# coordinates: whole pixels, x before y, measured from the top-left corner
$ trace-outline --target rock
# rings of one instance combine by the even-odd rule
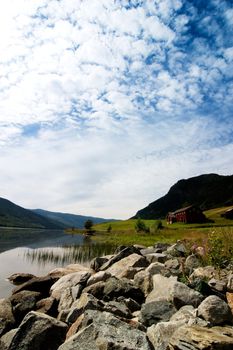
[[[104,311],[114,314],[114,315],[122,318],[126,318],[127,319],[132,317],[132,315],[129,309],[126,305],[126,303],[122,302],[115,301],[111,301],[107,303],[106,302],[103,308]]]
[[[211,278],[213,279],[209,280],[208,284],[211,288],[216,290],[222,293],[225,293],[227,288],[227,281],[215,279],[216,278]]]
[[[146,296],[152,291],[153,287],[152,275],[148,272],[145,270],[138,272],[134,277],[134,281],[135,285],[139,287],[141,289],[145,296]]]
[[[48,297],[40,300],[36,303],[36,311],[39,312],[47,314],[53,317],[56,317],[57,315],[57,311],[58,303],[56,299],[52,297]]]
[[[14,294],[18,293],[23,290],[26,290],[40,292],[41,294],[42,295],[46,297],[49,295],[49,291],[51,287],[57,279],[55,277],[55,279],[49,276],[46,276],[42,277],[35,277],[24,283],[14,289],[12,293]]]
[[[186,274],[190,275],[194,270],[194,269],[199,267],[201,266],[201,262],[195,254],[192,254],[188,256],[185,261],[184,266]]]
[[[28,273],[14,273],[16,274],[11,275],[8,279],[10,282],[16,285],[18,285],[26,282],[33,278],[37,277],[33,275]]]
[[[191,305],[195,307],[196,307],[201,303],[204,298],[203,295],[196,291],[190,288],[186,285],[180,282],[176,282],[173,286],[171,292],[171,300],[177,309],[185,305]]]
[[[164,265],[167,270],[169,270],[176,275],[181,271],[179,271],[180,267],[180,261],[177,259],[170,259],[166,261]]]
[[[112,264],[111,265],[110,267],[106,269],[111,275],[119,278],[123,278],[124,274],[125,275],[129,268],[147,267],[149,264],[146,258],[138,254],[133,253]]]
[[[39,292],[30,291],[26,290],[22,290],[22,291],[12,295],[10,298],[11,303],[13,307],[13,311],[16,321],[19,323],[28,312],[33,310],[37,307],[36,306],[37,301],[41,298],[41,293]]]
[[[170,321],[173,322],[178,322],[182,321],[184,325],[185,324],[186,324],[190,326],[193,325],[197,325],[205,327],[210,326],[210,323],[198,317],[197,316],[197,311],[194,307],[190,305],[187,305],[182,307],[171,317]]]
[[[51,296],[58,300],[61,298],[61,295],[64,290],[64,289],[73,287],[79,284],[83,285],[84,286],[89,278],[90,277],[90,273],[83,271],[79,271],[81,272],[74,272],[64,276],[60,278],[57,282],[52,285],[50,290],[51,294]]]
[[[53,270],[49,272],[49,275],[54,278],[60,278],[68,274],[76,272],[90,272],[90,269],[87,267],[80,264],[71,264],[65,267],[53,269]]]
[[[228,327],[218,327],[208,328],[197,326],[184,326],[178,328],[173,334],[170,339],[168,346],[166,350],[232,350],[233,346],[233,332],[232,328]]]
[[[164,275],[166,271],[165,265],[161,263],[157,262],[153,262],[155,263],[151,263],[145,270],[147,272],[152,276],[156,274],[159,274]]]
[[[105,257],[97,257],[93,259],[90,263],[90,268],[97,272],[98,272],[103,265],[103,264],[107,263],[107,262],[109,259]]]
[[[182,242],[178,242],[176,243],[171,246],[167,248],[166,252],[171,255],[175,257],[181,257],[185,256],[186,253],[187,255],[187,250],[185,246]]]
[[[106,281],[105,284],[103,292],[103,300],[108,301],[112,300],[120,296],[124,296],[126,298],[130,298],[141,304],[144,302],[144,295],[142,291],[138,287],[134,285],[134,283],[124,278],[120,279],[114,278],[116,277],[112,277]]]
[[[160,252],[161,253],[166,251],[171,245],[172,244],[167,243],[159,242],[155,244],[154,247],[156,250],[156,252]]]
[[[74,301],[72,293],[72,289],[68,287],[69,288],[66,288],[62,291],[58,306],[58,312],[60,312],[64,310],[70,309],[70,308]]]
[[[12,307],[11,303],[9,299],[0,299],[0,337],[14,326],[15,322],[15,319],[12,311]]]
[[[78,317],[86,310],[103,310],[104,304],[104,303],[99,300],[92,295],[87,293],[82,293],[80,299],[74,302],[69,313],[67,317],[66,322],[71,323],[75,322]]]
[[[140,253],[144,256],[147,256],[145,255],[156,253],[156,248],[152,246],[151,247],[147,247],[147,248],[140,249]]]
[[[9,350],[39,350],[43,349],[50,350],[57,350],[58,346],[64,341],[67,329],[67,325],[47,315],[33,311],[30,311],[25,317],[16,332],[12,340],[10,345]]]
[[[86,286],[89,286],[96,283],[100,281],[105,281],[112,276],[111,275],[109,272],[105,271],[100,271],[91,276],[90,277],[87,282]]]
[[[137,311],[141,309],[141,305],[134,300],[130,298],[125,298],[122,296],[121,296],[117,298],[117,301],[121,303],[124,303],[131,312]]]
[[[166,254],[160,253],[149,253],[151,254],[146,254],[145,256],[147,260],[151,263],[157,262],[164,263],[168,258]]]
[[[214,295],[208,297],[199,305],[198,310],[198,316],[199,316],[210,322],[213,325],[220,325],[226,323],[231,323],[232,321],[232,315],[231,310],[227,303],[218,297]]]
[[[161,322],[153,325],[147,329],[147,335],[151,343],[156,350],[167,350],[167,347],[171,337],[174,332],[182,326],[184,325],[184,321],[175,321],[171,322]]]
[[[8,350],[12,340],[18,329],[16,328],[17,329],[13,329],[3,335],[0,339],[0,349],[3,350]]]
[[[92,319],[92,324],[89,318],[87,327],[81,329],[78,333],[69,338],[66,342],[59,347],[58,350],[72,350],[76,349],[89,350],[102,350],[106,349],[119,350],[151,350],[150,345],[147,340],[145,333],[135,328],[113,316],[112,314],[105,312],[96,312]],[[85,317],[83,321],[85,324]]]
[[[227,302],[231,310],[233,316],[233,293],[227,292],[226,295]]]
[[[162,321],[166,321],[170,320],[171,316],[176,312],[176,310],[173,304],[165,300],[157,300],[159,301],[154,301],[147,303],[143,304],[141,310],[139,317],[139,321],[145,325],[147,327]]]
[[[105,283],[107,283],[103,281],[99,281],[94,284],[90,285],[87,287],[83,289],[82,293],[86,293],[91,294],[95,297],[99,299],[103,299],[104,295],[104,291]]]
[[[227,287],[227,291],[229,292],[233,292],[233,274],[231,274],[228,276]]]
[[[136,254],[141,255],[140,250],[136,248],[133,246],[128,246],[130,247],[126,247],[117,254],[115,255],[111,258],[105,263],[102,265],[100,269],[102,270],[106,270],[110,268],[110,266],[130,255],[135,253]]]
[[[171,299],[170,295],[175,283],[177,283],[177,277],[172,276],[168,278],[161,275],[155,275],[152,277],[153,285],[153,289],[149,295],[147,296],[146,301],[147,302],[159,300],[166,300],[170,301]]]
[[[190,281],[194,281],[197,278],[199,278],[206,281],[218,276],[218,271],[212,266],[207,266],[203,267],[200,267],[196,268],[190,276],[190,278],[189,276]]]

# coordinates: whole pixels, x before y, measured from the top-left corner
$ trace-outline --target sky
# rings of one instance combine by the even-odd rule
[[[26,208],[35,208],[108,218],[129,218],[138,211],[166,193],[172,185],[180,179],[207,173],[233,175],[233,0],[63,0],[0,0],[0,195]]]

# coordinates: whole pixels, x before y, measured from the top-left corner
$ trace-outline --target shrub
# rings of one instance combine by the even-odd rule
[[[150,231],[148,227],[146,226],[144,221],[139,218],[138,218],[135,224],[135,230],[138,232],[145,232],[149,233]]]

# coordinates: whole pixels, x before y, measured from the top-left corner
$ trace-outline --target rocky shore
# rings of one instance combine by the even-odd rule
[[[139,246],[119,247],[114,255],[96,258],[91,263],[89,268],[76,264],[53,270],[47,276],[41,277],[18,273],[9,278],[16,286],[9,298],[0,300],[0,350],[144,350],[233,350],[233,278],[232,265],[220,270],[210,266],[203,267],[198,252],[188,255],[185,245],[181,242],[171,245],[161,243],[149,248]]]

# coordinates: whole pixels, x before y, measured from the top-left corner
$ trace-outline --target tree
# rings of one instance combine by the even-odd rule
[[[89,231],[91,231],[93,226],[93,221],[89,219],[84,223],[84,228]]]
[[[107,229],[107,231],[109,234],[112,230],[112,225],[110,223]]]
[[[140,219],[142,218],[138,218],[135,224],[135,230],[138,232],[149,232],[149,228],[146,226],[143,220]]]

